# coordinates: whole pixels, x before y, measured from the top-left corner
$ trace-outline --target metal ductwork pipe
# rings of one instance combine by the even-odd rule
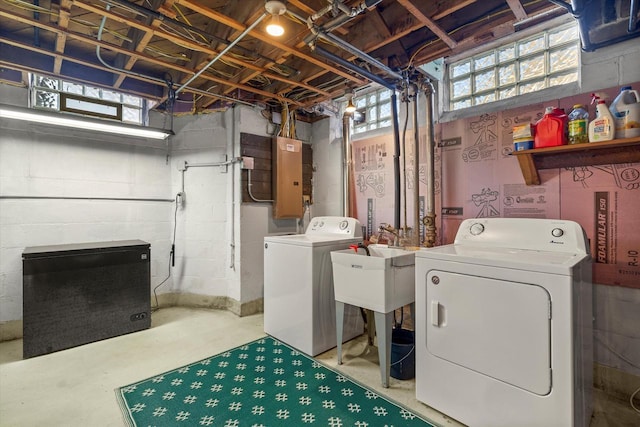
[[[401,146],[400,141],[398,119],[399,117],[397,105],[397,96],[394,89],[391,96],[392,118],[393,125],[394,145],[394,197],[394,228],[399,231],[400,227],[401,205],[400,164],[400,154]]]
[[[339,47],[362,60],[386,73],[389,76],[397,80],[402,80],[402,75],[394,71],[384,64],[376,59],[365,53],[348,43],[333,34],[321,31],[317,35],[322,38],[335,44]]]
[[[342,173],[343,181],[343,216],[348,217],[352,216],[350,210],[350,204],[351,196],[350,185],[352,178],[352,169],[351,167],[352,163],[350,125],[350,121],[351,115],[347,113],[343,113],[343,125],[342,129],[343,135],[342,143],[343,159],[343,169]]]
[[[338,16],[332,20],[325,23],[321,28],[326,31],[330,31],[334,29],[339,27],[352,19],[357,15],[367,9],[375,6],[383,0],[365,0],[358,5],[352,8],[350,14],[345,14]]]
[[[426,96],[426,119],[427,135],[425,159],[426,161],[426,180],[427,192],[424,223],[425,227],[425,240],[424,244],[427,248],[435,246],[436,240],[436,234],[435,191],[435,142],[434,119],[434,106],[433,108],[435,89],[431,81],[427,80],[424,87],[424,92]]]
[[[638,23],[637,15],[640,8],[640,0],[631,0],[630,8],[630,12],[628,28],[628,32],[631,33],[636,31],[637,27],[637,21]]]
[[[315,53],[328,59],[335,63],[344,67],[364,77],[389,89],[394,90],[395,88],[395,84],[386,80],[381,77],[374,74],[365,69],[361,68],[346,60],[330,52],[319,46],[315,46],[314,51]]]
[[[634,27],[638,21],[636,17],[638,6],[635,5],[636,13],[630,13],[628,35],[620,36],[616,38],[593,44],[590,39],[589,32],[589,26],[587,20],[588,16],[585,10],[587,2],[580,0],[571,0],[571,6],[563,0],[547,0],[550,2],[565,8],[578,22],[578,27],[583,51],[589,52],[634,38],[638,36],[634,29],[632,32],[632,22]],[[634,4],[639,0],[632,0],[630,7],[633,11]]]
[[[414,201],[413,212],[414,210],[414,218],[413,225],[414,223],[413,237],[412,241],[414,246],[420,246],[420,216],[419,193],[419,148],[420,144],[419,135],[418,110],[419,92],[417,84],[411,84],[414,96],[413,111],[414,148],[413,146],[414,156],[413,181],[414,185],[413,191]]]

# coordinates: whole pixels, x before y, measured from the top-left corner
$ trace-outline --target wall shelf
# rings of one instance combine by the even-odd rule
[[[548,169],[609,164],[640,162],[640,137],[620,139],[602,142],[598,142],[542,148],[529,150],[515,151],[511,154],[517,157],[526,185],[540,185],[541,183],[538,171],[542,169]]]

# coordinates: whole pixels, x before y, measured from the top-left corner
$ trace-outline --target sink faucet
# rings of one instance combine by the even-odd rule
[[[400,232],[390,225],[391,224],[382,223],[379,227],[379,231],[380,233],[384,232],[388,232],[394,236],[393,240],[393,244],[390,246],[395,246],[395,247],[399,246]]]

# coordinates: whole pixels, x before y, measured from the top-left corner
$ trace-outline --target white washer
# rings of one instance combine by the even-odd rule
[[[454,244],[417,251],[416,257],[416,396],[418,400],[470,426],[588,426],[591,417],[593,356],[591,259],[584,230],[576,222],[559,220],[490,218],[464,220],[460,226]]]
[[[277,236],[264,237],[264,328],[266,333],[311,356],[315,356],[336,346],[336,322],[331,251],[349,248],[350,245],[362,242],[362,230],[358,219],[344,217],[317,217],[311,220],[305,234]],[[359,309],[350,306],[345,312],[345,341],[363,333],[363,322]]]

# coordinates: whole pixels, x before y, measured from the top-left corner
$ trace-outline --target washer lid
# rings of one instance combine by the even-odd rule
[[[453,244],[427,249],[423,248],[416,252],[416,258],[422,258],[454,262],[527,270],[567,275],[571,274],[572,268],[590,256],[583,253],[552,252],[522,249],[491,247],[484,247],[476,245]]]
[[[339,244],[343,244],[346,245],[354,243],[362,242],[362,238],[360,237],[355,238],[346,236],[343,234],[324,234],[320,235],[300,234],[292,235],[268,236],[264,238],[264,243],[274,243],[285,244],[309,247],[315,247]]]

